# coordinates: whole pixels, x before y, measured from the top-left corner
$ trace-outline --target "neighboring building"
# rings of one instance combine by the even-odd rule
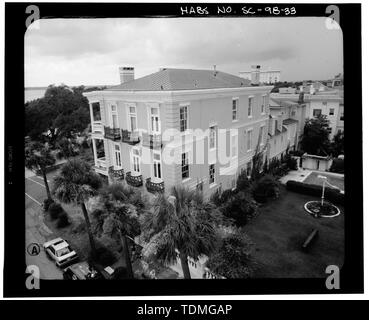
[[[113,178],[124,179],[128,184],[139,187],[144,186],[150,192],[169,190],[173,186],[180,185],[193,189],[201,189],[207,198],[220,187],[225,189],[235,187],[237,176],[242,168],[251,169],[251,160],[260,137],[261,146],[267,144],[269,125],[269,93],[272,86],[260,86],[255,77],[252,82],[239,77],[215,70],[161,69],[159,72],[134,80],[134,68],[120,69],[122,84],[105,90],[85,93],[90,105],[93,144],[96,172]],[[192,130],[200,131],[196,136],[197,142],[205,147],[199,151],[195,142]],[[225,151],[229,160],[225,165],[218,155]],[[197,161],[200,156],[204,156],[204,161]],[[226,139],[229,143],[225,146],[222,141]]]
[[[260,70],[260,83],[269,84],[274,84],[281,81],[281,71],[279,70]],[[252,66],[252,70],[248,71],[240,71],[239,74],[240,77],[247,79],[251,81],[255,66]]]
[[[270,104],[269,108],[270,110],[269,137],[268,159],[271,159],[275,157],[279,157],[287,151],[287,149],[294,150],[298,147],[299,138],[302,132],[305,121],[305,112],[306,106],[302,103],[297,103],[289,101],[276,101],[270,98]]]
[[[291,90],[285,90],[285,88],[278,93],[271,93],[270,97],[274,104],[293,103],[298,104],[299,100],[301,105],[304,106],[299,112],[299,121],[301,121],[299,125],[301,134],[302,132],[303,126],[306,119],[310,119],[321,114],[326,115],[330,123],[330,139],[340,130],[344,130],[344,118],[343,114],[344,110],[343,99],[343,90],[334,90],[319,82],[316,82],[309,85],[304,85],[298,89],[288,88]],[[304,101],[300,101],[302,97]],[[271,110],[275,110],[275,108],[271,108]]]

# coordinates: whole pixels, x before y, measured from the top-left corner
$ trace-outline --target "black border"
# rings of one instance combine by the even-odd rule
[[[24,204],[23,200],[24,184],[24,128],[19,125],[21,118],[24,124],[24,115],[22,111],[24,103],[24,42],[26,11],[28,5],[36,5],[40,8],[41,18],[82,17],[182,17],[179,6],[198,6],[207,7],[210,13],[216,13],[216,3],[198,4],[169,3],[165,4],[141,3],[137,4],[129,3],[5,3],[5,225],[4,297],[83,296],[110,296],[123,295],[140,296],[145,295],[254,294],[363,293],[363,231],[362,156],[361,35],[361,4],[336,4],[340,10],[340,23],[344,37],[345,115],[346,136],[345,151],[345,188],[346,192],[345,243],[345,263],[341,273],[341,290],[326,290],[324,279],[263,279],[213,280],[209,281],[195,280],[148,280],[116,282],[72,282],[45,280],[41,281],[41,289],[29,291],[25,287],[25,263]],[[328,16],[325,9],[329,4],[218,4],[223,5],[231,5],[237,11],[227,17],[245,16],[240,14],[242,6],[264,7],[269,6],[294,6],[297,10],[297,17],[306,16]],[[186,17],[204,17],[204,15],[186,15]],[[213,14],[206,17],[218,17],[222,15]],[[264,16],[260,14],[254,16]]]

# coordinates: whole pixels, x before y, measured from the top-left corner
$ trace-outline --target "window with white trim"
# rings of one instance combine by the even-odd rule
[[[119,128],[118,118],[117,107],[116,105],[112,104],[111,107],[111,122],[112,128]]]
[[[246,173],[248,177],[251,176],[252,164],[250,160],[247,164],[246,171]]]
[[[334,115],[334,108],[330,108],[329,111],[329,115]]]
[[[159,112],[159,108],[155,107],[151,107],[150,109],[151,119],[151,131],[154,132],[160,132],[160,123]]]
[[[154,153],[153,156],[153,161],[154,177],[160,179],[161,179],[162,175],[161,170],[161,155],[158,153]]]
[[[139,149],[133,148],[132,151],[132,163],[133,165],[132,170],[136,173],[140,173],[140,161],[141,163],[140,153]]]
[[[188,106],[181,106],[180,109],[180,131],[183,132],[187,130],[188,128]]]
[[[261,114],[265,114],[266,103],[267,99],[266,101],[266,95],[263,95],[262,98],[261,113]]]
[[[189,166],[188,157],[188,153],[182,153],[182,162],[181,166],[182,172],[182,179],[186,179],[189,178]]]
[[[120,146],[117,144],[114,145],[115,161],[115,166],[119,168],[123,167],[122,166],[121,155]]]
[[[129,106],[129,116],[130,128],[131,132],[137,130],[137,118],[136,107],[134,106]]]
[[[319,117],[321,115],[322,111],[321,109],[313,109],[313,116],[315,117]]]
[[[91,103],[92,110],[93,114],[93,121],[101,121],[101,116],[100,103],[98,102],[93,102],[95,103]]]
[[[209,128],[209,148],[212,149],[216,147],[216,128],[217,127],[213,126]]]
[[[239,102],[238,98],[233,98],[232,101],[232,121],[236,121],[237,120],[238,104],[238,100]]]
[[[215,182],[215,164],[210,164],[209,167],[209,185],[214,184]]]
[[[247,131],[247,138],[246,136],[247,142],[247,151],[250,151],[252,148],[252,129],[251,129]]]
[[[253,97],[249,97],[248,100],[248,114],[247,112],[248,117],[252,117],[252,109],[253,101]]]
[[[260,127],[260,144],[263,145],[264,143],[265,127],[265,125],[264,125]]]

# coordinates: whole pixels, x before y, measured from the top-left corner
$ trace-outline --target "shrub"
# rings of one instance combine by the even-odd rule
[[[295,156],[301,157],[304,153],[303,151],[299,150],[293,150],[289,151],[289,154]]]
[[[57,224],[57,228],[62,228],[66,227],[71,224],[70,223],[68,214],[63,210],[59,215],[58,218]]]
[[[255,263],[252,258],[252,243],[247,236],[238,231],[237,233],[229,235],[223,239],[220,247],[215,254],[211,255],[205,265],[214,273],[230,279],[235,278],[249,278],[254,270]]]
[[[44,200],[44,204],[43,205],[44,211],[48,211],[51,204],[55,202],[53,201],[55,200],[51,199],[48,198]]]
[[[48,209],[49,214],[52,220],[54,220],[58,219],[59,215],[64,211],[62,207],[59,203],[53,202],[55,203],[50,204],[49,208]]]
[[[290,180],[286,184],[287,190],[293,191],[299,193],[313,196],[317,197],[321,197],[322,193],[322,186],[309,184],[304,183]],[[344,194],[341,194],[339,190],[334,189],[327,187],[325,187],[325,193],[324,197],[328,200],[335,204],[344,205]]]
[[[234,194],[229,198],[227,202],[222,204],[221,211],[225,217],[233,219],[235,224],[238,226],[243,226],[254,217],[255,213],[256,215],[257,208],[256,204],[250,196],[244,192],[241,191],[236,194]]]
[[[245,191],[250,189],[251,184],[249,179],[247,175],[247,171],[244,169],[242,169],[239,176],[238,175],[237,182],[237,190],[240,191]]]
[[[284,158],[284,162],[289,170],[297,170],[297,160],[294,158],[289,154],[287,154]]]
[[[337,173],[339,173],[343,174],[344,172],[344,159],[334,158],[333,161],[329,171]]]
[[[221,191],[222,190],[218,189],[211,195],[210,200],[210,201],[216,205],[216,206],[220,206],[222,203],[220,199],[221,199]]]
[[[116,258],[112,251],[107,248],[104,246],[100,246],[100,247],[96,249],[96,258],[93,260],[95,261],[99,264],[105,267],[111,265],[115,262],[116,262]],[[92,258],[90,255],[90,259],[92,260]]]
[[[252,188],[252,192],[254,199],[258,202],[263,203],[267,201],[268,199],[273,198],[277,198],[279,195],[279,184],[275,178],[273,176],[269,175],[265,175],[260,179],[253,184]]]

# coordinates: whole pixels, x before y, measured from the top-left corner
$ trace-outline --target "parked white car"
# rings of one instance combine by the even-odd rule
[[[43,246],[46,252],[55,262],[58,267],[63,267],[77,260],[78,256],[76,252],[72,249],[67,241],[62,239],[63,238],[57,238],[50,241],[46,242]]]

